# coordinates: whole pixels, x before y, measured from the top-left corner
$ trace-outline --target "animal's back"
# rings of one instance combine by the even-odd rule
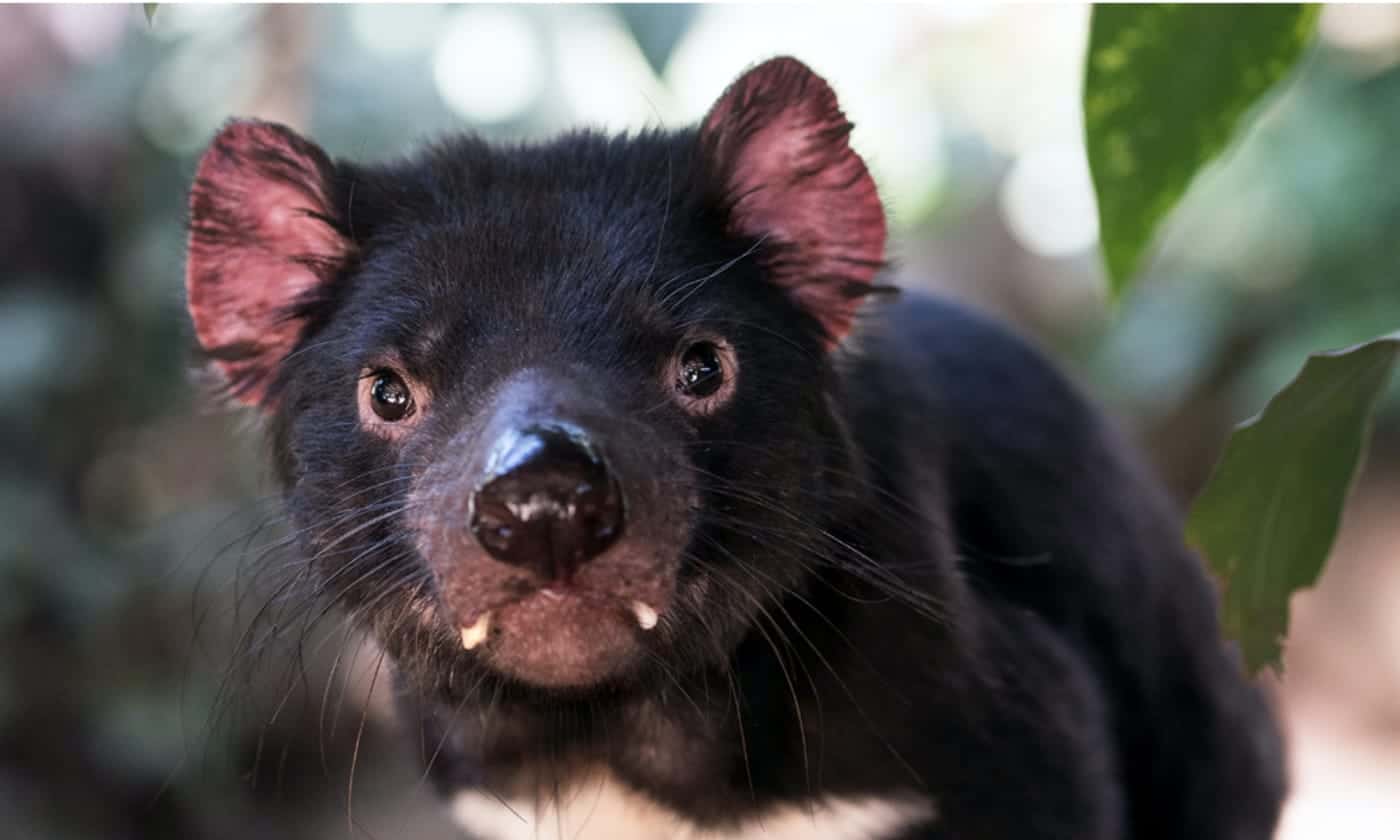
[[[1030,611],[1090,666],[1103,690],[1116,739],[1116,763],[1125,788],[1132,838],[1264,838],[1272,835],[1284,790],[1281,744],[1262,693],[1240,677],[1240,664],[1220,636],[1214,591],[1200,561],[1183,543],[1181,516],[1116,428],[1039,352],[987,318],[932,296],[908,293],[872,312],[843,371],[851,425],[875,471],[894,497],[934,485],[945,506],[950,539],[981,607],[993,612]]]

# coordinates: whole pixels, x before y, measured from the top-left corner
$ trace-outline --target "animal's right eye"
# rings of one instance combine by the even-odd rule
[[[724,406],[733,394],[738,367],[735,353],[729,343],[718,337],[696,339],[682,345],[680,352],[673,356],[668,369],[674,391],[682,407],[692,414],[707,415]]]
[[[691,345],[682,355],[679,366],[677,388],[686,396],[698,399],[710,396],[717,392],[724,383],[724,371],[718,348],[712,342],[702,341]]]
[[[372,410],[381,419],[387,422],[398,422],[410,416],[414,409],[412,394],[406,382],[398,374],[388,370],[380,370],[375,373],[369,391]]]

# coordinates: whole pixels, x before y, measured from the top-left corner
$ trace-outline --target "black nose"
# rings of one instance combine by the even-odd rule
[[[470,525],[478,541],[496,560],[532,570],[546,580],[567,582],[580,565],[600,554],[620,536],[624,517],[620,489],[599,452],[580,431],[552,426],[536,426],[508,432],[495,444],[489,463],[487,481],[473,494]]]

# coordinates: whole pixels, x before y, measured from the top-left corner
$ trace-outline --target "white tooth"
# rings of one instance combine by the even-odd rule
[[[631,603],[631,608],[639,626],[644,630],[650,630],[654,628],[658,622],[658,614],[652,607],[640,601],[635,601]]]
[[[472,626],[461,628],[461,636],[463,647],[467,650],[472,650],[485,640],[489,631],[491,614],[489,611],[482,614]]]

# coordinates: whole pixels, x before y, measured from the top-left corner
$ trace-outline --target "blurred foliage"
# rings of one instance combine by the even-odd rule
[[[1069,338],[1104,396],[1143,423],[1161,470],[1182,498],[1194,496],[1214,464],[1217,446],[1202,441],[1222,441],[1235,421],[1253,414],[1296,374],[1305,357],[1321,348],[1348,346],[1391,331],[1400,323],[1400,301],[1395,280],[1400,261],[1400,182],[1390,174],[1396,139],[1400,137],[1400,71],[1362,72],[1347,55],[1322,48],[1254,125],[1226,162],[1205,172],[1165,224],[1159,252],[1119,314]],[[1393,383],[1381,406],[1382,418],[1394,418],[1400,406],[1400,389]]]
[[[1299,4],[1239,5],[1140,4],[1096,6],[1092,13],[1084,92],[1087,151],[1099,205],[1100,235],[1112,288],[1118,294],[1128,285],[1156,228],[1180,198],[1199,169],[1222,152],[1255,102],[1294,66],[1315,31],[1318,7]]]
[[[1345,350],[1310,357],[1296,380],[1279,392],[1258,416],[1244,423],[1231,437],[1216,470],[1192,508],[1187,530],[1192,543],[1202,550],[1222,584],[1225,631],[1240,644],[1248,669],[1280,665],[1281,644],[1288,625],[1289,598],[1296,589],[1314,585],[1335,538],[1344,505],[1365,452],[1374,407],[1394,368],[1400,342],[1399,334]]]
[[[1087,149],[1099,206],[1101,243],[1115,294],[1129,283],[1154,232],[1202,168],[1242,132],[1254,103],[1289,73],[1310,42],[1316,26],[1317,8],[1303,5],[1221,6],[1140,5],[1095,7],[1092,14],[1084,97]],[[1395,339],[1383,339],[1351,350],[1310,358],[1297,379],[1271,400],[1262,414],[1235,430],[1217,467],[1193,506],[1188,532],[1219,578],[1225,594],[1222,613],[1227,635],[1240,642],[1250,670],[1279,664],[1281,641],[1288,631],[1289,600],[1296,589],[1314,584],[1329,554],[1370,430],[1372,411],[1394,365]]]

